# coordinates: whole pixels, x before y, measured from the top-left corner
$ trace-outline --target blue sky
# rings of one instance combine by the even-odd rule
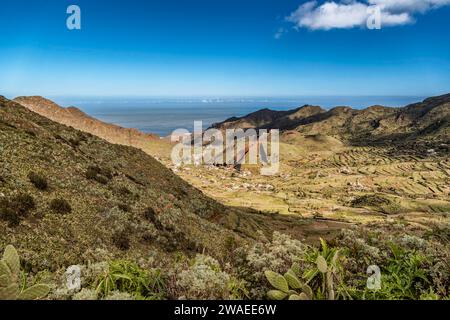
[[[319,10],[324,2],[320,1],[298,8],[307,1],[295,0],[158,0],[119,0],[2,0],[0,6],[0,94],[12,97],[19,95],[72,96],[229,96],[360,95],[408,95],[427,96],[450,92],[450,6],[447,0],[410,0],[411,6],[403,8],[396,6],[382,8],[386,23],[380,30],[369,30],[361,24],[358,10],[369,2],[398,0],[373,0],[337,1],[331,11]],[[70,31],[66,28],[66,8],[72,4],[80,5],[82,16],[82,29]],[[416,7],[420,2],[442,1],[440,6]],[[345,25],[340,24],[344,13]]]

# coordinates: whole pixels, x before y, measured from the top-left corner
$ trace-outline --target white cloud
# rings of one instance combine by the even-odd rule
[[[436,8],[450,4],[450,0],[368,0],[368,3],[372,5],[378,5],[386,10],[409,12],[421,12],[423,13],[431,9]]]
[[[333,28],[350,28],[361,25],[367,20],[367,14],[366,12],[367,6],[361,3],[345,4],[338,4],[334,2],[328,2],[318,7],[316,1],[311,2],[308,2],[301,6],[287,18],[288,20],[295,23],[300,27],[307,27],[311,29],[325,29],[325,30]]]
[[[357,27],[365,27],[370,14],[367,10],[373,6],[377,6],[380,10],[380,18],[382,26],[397,26],[414,22],[414,15],[417,11],[423,13],[429,10],[450,4],[450,0],[366,0],[354,1],[343,0],[342,2],[328,1],[320,5],[317,1],[311,1],[302,5],[287,17],[288,21],[293,23],[298,27],[302,27],[314,30],[347,29]]]

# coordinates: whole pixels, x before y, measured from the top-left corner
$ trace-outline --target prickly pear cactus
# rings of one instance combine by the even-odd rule
[[[328,269],[328,265],[326,259],[321,255],[319,255],[316,262],[318,270],[322,273],[327,273]]]
[[[311,300],[313,296],[313,292],[311,288],[306,284],[300,281],[297,275],[300,271],[298,265],[293,265],[291,269],[290,269],[283,275],[277,273],[272,271],[266,271],[265,274],[266,277],[269,282],[276,290],[270,290],[267,294],[268,298],[272,300],[283,300],[287,298],[290,300]]]
[[[334,280],[336,273],[339,256],[339,250],[335,251],[331,250],[329,251],[325,241],[321,239],[322,245],[322,254],[319,253],[316,262],[317,268],[320,273],[322,273],[323,291],[326,292],[327,298],[330,300],[335,300]],[[324,255],[325,252],[330,262],[328,262]]]
[[[21,271],[20,268],[20,259],[16,250],[13,246],[9,245],[5,249],[2,259],[0,261],[0,300],[34,300],[45,297],[49,293],[50,289],[49,286],[42,284],[38,284],[28,288],[19,288],[19,283]]]
[[[288,292],[289,290],[288,282],[286,280],[283,276],[275,272],[271,271],[266,271],[265,274],[267,279],[272,286],[280,291],[284,292]]]

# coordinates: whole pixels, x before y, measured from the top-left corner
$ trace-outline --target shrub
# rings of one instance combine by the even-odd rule
[[[98,299],[97,294],[95,290],[83,288],[80,292],[76,293],[72,298],[72,300],[85,301],[93,300],[97,300]]]
[[[356,198],[351,202],[351,206],[354,207],[358,207],[371,206],[376,207],[386,205],[390,205],[392,202],[388,199],[382,196],[374,194],[370,194],[372,195],[364,195]]]
[[[134,300],[133,296],[129,293],[128,292],[112,291],[109,295],[104,298],[103,299],[103,300],[112,301],[125,301]]]
[[[132,192],[125,186],[121,186],[117,189],[117,193],[121,196],[126,197],[128,197],[132,195]]]
[[[48,186],[48,184],[47,179],[43,176],[35,172],[30,172],[28,175],[28,177],[30,181],[37,189],[42,190],[47,190]]]
[[[20,194],[9,200],[5,199],[0,200],[0,219],[8,222],[11,226],[15,226],[19,225],[20,221],[28,216],[31,210],[34,210],[36,206],[33,197],[27,194]]]
[[[426,232],[425,235],[426,238],[431,239],[433,238],[444,243],[450,243],[450,222],[447,226],[443,227],[437,226],[433,226],[432,229]]]
[[[386,232],[387,228],[391,228],[391,222],[380,228],[373,225],[346,231],[344,237],[340,237],[332,242],[342,247],[346,251],[345,274],[345,281],[354,299],[413,299],[430,296],[430,292],[442,299],[450,295],[450,252],[448,242],[432,237],[425,233],[425,237],[420,237],[416,230],[405,230],[404,227]],[[359,274],[370,265],[378,265],[381,270],[382,289],[375,292],[366,289],[367,276]],[[423,275],[427,280],[421,279]]]
[[[131,207],[128,205],[124,203],[119,203],[118,206],[119,209],[124,212],[131,212]]]
[[[101,168],[98,166],[89,166],[86,172],[86,178],[92,180],[94,180],[102,184],[107,184],[113,177],[112,171],[110,169],[106,168]]]
[[[191,264],[188,269],[182,270],[177,276],[176,287],[177,285],[176,294],[179,296],[176,298],[191,299],[228,299],[230,296],[230,283],[231,279],[230,275],[222,271],[218,262],[214,259],[205,255],[197,255],[196,258],[191,261]]]
[[[247,258],[249,263],[256,269],[262,271],[268,269],[278,272],[285,272],[288,267],[300,256],[304,254],[307,248],[308,247],[298,240],[293,239],[289,236],[275,231],[271,242],[262,243],[258,243],[248,251],[248,255]]]
[[[50,209],[54,212],[60,214],[67,214],[72,212],[72,209],[70,205],[67,200],[59,198],[55,199],[50,202]]]
[[[86,172],[86,178],[92,180],[94,180],[99,172],[100,171],[96,169],[99,167],[90,166],[90,168],[89,166]]]
[[[94,180],[100,183],[101,184],[102,184],[106,185],[109,181],[109,179],[104,176],[100,175],[97,175],[95,179]]]
[[[161,223],[158,218],[154,209],[150,207],[149,207],[144,210],[144,217],[153,224],[155,225],[155,226],[158,230],[162,230],[164,229]]]
[[[32,210],[36,208],[35,202],[33,197],[31,195],[25,194],[20,194],[14,198],[12,202],[16,204],[17,211],[23,216],[24,216]]]
[[[231,236],[227,236],[224,241],[224,249],[226,253],[230,253],[234,251],[237,247],[236,237],[235,239],[235,237],[230,235]]]
[[[114,245],[121,250],[125,251],[129,249],[130,247],[130,241],[128,235],[129,234],[125,231],[120,231],[122,232],[117,232],[113,234],[112,240]]]
[[[382,283],[381,290],[370,293],[366,293],[367,297],[371,299],[393,299],[397,300],[402,299],[420,299],[425,290],[425,292],[430,292],[430,282],[424,267],[426,263],[426,257],[420,254],[415,251],[405,250],[395,245],[391,245],[391,249],[392,257],[388,260],[387,264],[382,271]]]
[[[120,185],[112,189],[114,193],[114,194],[124,202],[129,203],[131,203],[138,200],[139,198],[139,194],[132,192],[128,187],[123,185]]]
[[[9,205],[7,201],[1,201],[0,204],[0,219],[4,221],[9,222],[8,223],[10,227],[14,227],[19,225],[21,220],[20,216],[15,212],[9,208]]]
[[[68,140],[72,147],[78,147],[80,145],[81,141],[79,138],[80,137],[75,137],[77,138],[69,138]]]

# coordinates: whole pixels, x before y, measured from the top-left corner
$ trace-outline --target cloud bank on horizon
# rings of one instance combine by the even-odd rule
[[[382,26],[398,26],[413,23],[417,14],[424,14],[430,10],[445,6],[450,4],[450,0],[352,0],[328,1],[321,4],[314,0],[300,5],[298,9],[290,14],[286,19],[290,22],[294,23],[296,28],[305,28],[313,30],[349,29],[357,27],[365,27],[370,13],[370,8],[377,6],[380,10],[380,17]]]

